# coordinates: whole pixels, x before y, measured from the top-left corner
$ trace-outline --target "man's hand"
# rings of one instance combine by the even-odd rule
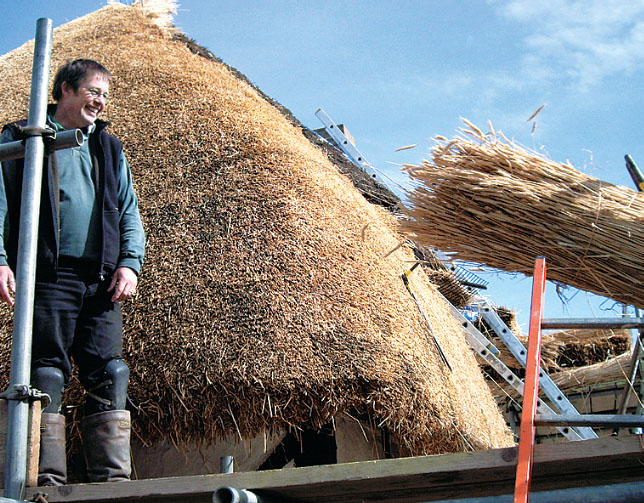
[[[14,301],[12,295],[15,294],[15,278],[13,272],[9,266],[0,266],[0,300],[1,300],[12,306],[14,305]]]
[[[136,287],[138,282],[138,278],[135,272],[131,269],[127,267],[118,267],[115,272],[107,292],[115,291],[111,299],[112,302],[128,300],[136,291]]]

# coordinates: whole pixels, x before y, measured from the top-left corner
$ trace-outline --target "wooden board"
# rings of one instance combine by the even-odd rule
[[[381,436],[381,432],[372,428],[363,422],[345,415],[340,415],[335,418],[335,436],[337,451],[337,463],[344,463],[382,459],[387,458],[381,446],[382,441]]]
[[[214,489],[223,486],[249,489],[282,501],[306,503],[323,502],[418,502],[454,498],[508,494],[513,490],[516,465],[516,447],[488,451],[373,461],[267,471],[143,480],[104,484],[84,484],[46,489],[49,502],[195,502],[210,502]],[[535,450],[535,464],[532,491],[538,491],[596,485],[641,481],[644,477],[644,454],[639,436],[625,436],[564,443],[536,445]],[[36,490],[30,489],[28,499]]]
[[[41,401],[31,402],[29,418],[28,448],[26,481],[27,485],[32,487],[37,485],[37,479],[40,445],[40,431]],[[6,438],[8,413],[8,402],[5,400],[0,400],[0,487],[4,487],[4,471],[6,460]]]

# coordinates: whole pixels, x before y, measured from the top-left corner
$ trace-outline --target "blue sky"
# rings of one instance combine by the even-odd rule
[[[463,116],[484,128],[489,120],[509,137],[558,161],[570,161],[575,167],[607,182],[633,187],[624,165],[623,155],[629,153],[644,169],[644,147],[642,130],[644,77],[644,1],[582,0],[536,2],[532,0],[395,1],[236,1],[187,0],[180,2],[175,21],[176,27],[237,69],[268,94],[291,110],[301,122],[312,129],[322,126],[314,114],[320,106],[337,122],[346,123],[366,159],[392,181],[395,191],[406,184],[398,165],[421,162],[428,154],[433,135],[453,136]],[[33,37],[37,17],[51,17],[55,27],[106,5],[106,1],[0,1],[0,55],[10,51]],[[489,295],[496,303],[517,309],[522,323],[528,319],[530,280],[483,274],[491,282]],[[546,317],[602,315],[597,301],[582,293],[576,295],[568,314],[549,290]],[[534,134],[526,119],[544,103]],[[396,148],[415,143],[417,148],[396,153]]]

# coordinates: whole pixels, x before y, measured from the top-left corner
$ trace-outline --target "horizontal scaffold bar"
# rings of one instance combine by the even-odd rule
[[[625,329],[640,328],[644,327],[644,318],[634,318],[595,318],[563,319],[542,319],[541,326],[542,329]]]
[[[60,132],[56,134],[56,138],[52,141],[50,149],[57,150],[81,146],[84,141],[83,132],[79,129],[73,129]],[[0,161],[6,161],[24,157],[25,147],[24,143],[19,140],[0,144]]]
[[[631,415],[619,414],[615,415],[607,414],[581,414],[577,415],[571,414],[537,414],[535,418],[535,424],[538,426],[579,426],[602,427],[620,427],[631,428],[644,427],[644,416],[640,415]]]

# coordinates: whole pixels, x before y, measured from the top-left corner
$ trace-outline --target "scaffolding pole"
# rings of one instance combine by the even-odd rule
[[[25,490],[26,478],[29,401],[24,396],[24,390],[29,388],[30,381],[36,253],[37,247],[38,220],[42,178],[44,147],[42,136],[33,136],[26,139],[24,170],[20,214],[20,233],[18,247],[18,263],[16,273],[16,295],[9,392],[23,397],[10,399],[8,405],[7,445],[5,471],[5,484],[4,497],[14,499],[21,499]],[[52,21],[47,18],[39,18],[37,22],[32,72],[31,90],[28,119],[28,127],[45,129],[46,121],[46,113],[52,42]]]

